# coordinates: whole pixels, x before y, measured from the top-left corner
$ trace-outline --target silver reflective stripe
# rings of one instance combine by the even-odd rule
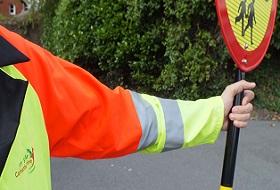
[[[155,144],[159,138],[163,140],[162,149],[160,145],[156,148],[149,149],[148,153],[154,152],[154,153],[176,149],[181,148],[184,143],[184,125],[178,103],[176,100],[165,99],[154,97],[152,97],[158,100],[158,106],[154,107],[153,103],[149,102],[145,100],[147,95],[142,95],[135,92],[130,91],[142,128],[142,137],[138,146],[138,151],[143,150]],[[163,112],[155,111],[154,109],[158,108]],[[160,122],[162,126],[158,126]],[[160,119],[160,121],[157,120]]]
[[[166,142],[163,151],[167,151],[180,148],[183,146],[184,142],[184,125],[180,111],[180,109],[176,100],[165,99],[159,98],[161,104],[164,111],[164,115],[166,126]]]
[[[138,146],[138,151],[142,150],[152,145],[156,142],[158,135],[157,118],[155,112],[153,108],[147,101],[143,99],[141,95],[135,92],[131,91],[130,91],[134,105],[136,109],[142,128],[142,136],[140,142]]]

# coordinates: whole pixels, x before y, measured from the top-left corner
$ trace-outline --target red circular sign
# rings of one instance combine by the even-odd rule
[[[239,69],[245,72],[251,71],[259,65],[265,54],[269,45],[273,31],[276,14],[277,4],[277,0],[215,0],[216,5],[216,9],[221,30],[228,49],[233,59],[237,65]]]

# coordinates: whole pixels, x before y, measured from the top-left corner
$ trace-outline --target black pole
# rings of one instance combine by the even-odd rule
[[[221,183],[221,190],[223,186],[224,187],[229,187],[229,188],[233,187],[233,184],[235,167],[237,152],[239,137],[239,131],[240,129],[234,126],[233,122],[230,119],[229,124],[229,128],[227,134],[226,144],[224,158],[222,174]],[[234,102],[234,106],[237,105],[241,105],[243,97],[243,91],[235,96]],[[238,68],[236,81],[244,80],[245,78],[245,73],[239,69]]]

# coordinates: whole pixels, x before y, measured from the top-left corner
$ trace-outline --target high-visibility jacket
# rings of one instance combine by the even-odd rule
[[[0,87],[1,91],[0,100],[0,167],[1,174],[0,181],[0,190],[32,189],[49,190],[51,189],[50,175],[50,158],[47,134],[42,111],[39,99],[35,91],[32,87],[15,67],[11,66],[1,67],[0,74]],[[3,46],[0,45],[1,50]]]
[[[222,126],[224,115],[224,105],[220,96],[194,101],[189,101],[165,99],[135,92],[118,87],[112,90],[101,83],[85,70],[67,61],[53,55],[44,49],[24,39],[20,36],[0,26],[0,70],[5,77],[9,77],[13,80],[5,80],[0,87],[0,151],[2,144],[1,136],[12,135],[13,140],[6,150],[6,156],[0,155],[0,160],[4,160],[2,167],[2,174],[0,180],[0,188],[3,172],[15,172],[4,169],[9,161],[11,152],[18,137],[19,129],[14,129],[13,134],[6,130],[2,130],[3,126],[8,125],[5,119],[1,119],[8,115],[10,117],[19,116],[17,126],[21,127],[22,106],[18,105],[18,110],[9,109],[8,103],[3,107],[1,100],[11,95],[2,86],[9,88],[11,81],[27,83],[34,91],[38,100],[43,119],[48,142],[47,146],[51,156],[60,157],[73,157],[87,159],[109,158],[118,157],[137,152],[150,153],[158,153],[169,150],[190,147],[205,144],[214,143],[217,138]],[[33,104],[32,98],[26,99],[25,91],[12,98],[24,100],[26,105]],[[30,120],[37,119],[32,116],[39,110],[33,109],[23,116]],[[31,122],[28,127],[37,128]],[[43,139],[42,142],[35,141],[34,143],[46,143]],[[20,77],[12,75],[17,72]],[[32,141],[33,137],[31,135],[28,140]],[[35,148],[35,153],[40,152]],[[18,157],[23,156],[19,152]],[[32,146],[27,148],[32,150]]]

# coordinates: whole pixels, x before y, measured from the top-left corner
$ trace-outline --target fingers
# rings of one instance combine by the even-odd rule
[[[244,90],[244,96],[242,100],[242,105],[246,105],[247,104],[254,99],[255,95],[253,91],[249,90]]]
[[[245,104],[247,105],[239,106],[234,106],[232,109],[232,113],[229,114],[229,119],[233,121],[234,125],[237,127],[242,128],[247,126],[247,122],[250,118],[251,117],[250,113],[253,111],[253,105],[250,103]]]
[[[232,109],[232,114],[236,115],[249,113],[253,111],[253,105],[250,103],[248,103],[244,105],[234,106]]]
[[[232,112],[229,116],[229,119],[233,121],[241,121],[239,122],[248,121],[249,120],[251,115],[249,114],[251,113],[239,114],[232,114]]]
[[[244,128],[248,125],[247,121],[235,121],[233,122],[234,126],[235,126],[239,128]]]

